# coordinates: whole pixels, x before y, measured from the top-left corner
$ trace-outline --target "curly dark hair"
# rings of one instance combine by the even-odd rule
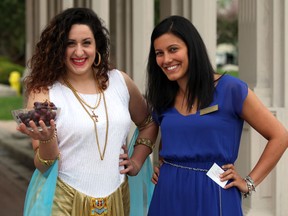
[[[206,47],[200,35],[194,25],[187,19],[183,17],[174,15],[166,18],[157,25],[154,29],[151,36],[149,58],[148,56],[147,73],[147,86],[145,95],[149,104],[151,109],[155,111],[159,114],[169,108],[173,106],[177,92],[179,87],[176,81],[170,81],[163,72],[161,68],[157,65],[154,44],[154,40],[165,34],[170,33],[176,36],[185,42],[188,50],[188,58],[189,64],[187,74],[188,74],[187,91],[187,110],[191,109],[195,100],[197,99],[197,109],[203,108],[209,105],[213,101],[214,85],[214,74],[216,73],[212,66],[207,53]]]
[[[65,76],[66,72],[65,57],[65,52],[67,47],[68,35],[73,24],[84,24],[90,27],[90,28],[93,33],[97,46],[97,50],[101,56],[101,62],[98,66],[96,71],[96,66],[99,60],[99,56],[95,58],[93,66],[95,78],[103,90],[107,88],[108,72],[111,68],[109,60],[110,50],[110,43],[109,32],[101,20],[94,11],[88,8],[69,8],[54,17],[41,34],[40,41],[37,43],[35,51],[32,57],[28,63],[28,67],[30,72],[24,81],[26,85],[26,90],[28,94],[30,91],[38,92],[42,89],[48,90],[48,87],[61,77]]]

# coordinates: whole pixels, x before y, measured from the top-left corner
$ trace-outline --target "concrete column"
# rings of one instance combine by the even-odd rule
[[[288,160],[288,153],[286,152],[283,156],[278,164],[275,168],[275,184],[273,188],[274,192],[275,199],[274,202],[275,209],[274,214],[276,216],[286,216],[288,211],[288,204],[287,206],[288,200],[288,186],[287,182],[288,176],[287,168]],[[278,108],[277,112],[278,116],[277,116],[283,123],[286,128],[288,128],[288,120],[287,115],[288,117],[287,107],[283,108]],[[288,71],[286,69],[286,75]],[[288,10],[286,10],[287,14]],[[287,94],[287,89],[286,92]]]
[[[205,43],[213,66],[216,68],[216,61],[215,63],[216,58],[216,54],[217,34],[217,27],[216,29],[217,21],[217,13],[216,9],[217,4],[216,1],[204,0],[200,1],[196,0],[193,0],[191,8],[192,12],[192,20],[191,20],[196,27],[200,33]]]
[[[277,0],[273,2],[273,72],[274,76],[272,100],[273,107],[277,107],[275,108],[278,109],[277,115],[278,119],[282,121],[284,125],[288,128],[288,89],[287,85],[288,81],[288,31],[288,0]],[[288,209],[288,186],[286,182],[288,178],[287,166],[288,160],[288,153],[286,152],[280,162],[275,169],[275,190],[274,194],[275,198],[275,215],[283,216],[287,215]]]
[[[272,60],[273,62],[273,78],[274,76],[272,87],[273,85],[272,100],[272,105],[278,107],[283,107],[285,103],[285,100],[283,100],[285,93],[284,89],[285,83],[283,77],[285,77],[285,69],[284,71],[285,65],[285,51],[283,45],[284,43],[285,45],[285,31],[281,31],[284,27],[284,9],[283,11],[284,6],[283,1],[279,0],[275,1],[273,1],[273,6],[271,9],[273,10],[272,29],[273,38],[272,42],[273,50],[272,54],[273,56]]]
[[[287,37],[288,31],[288,1],[286,0],[285,0],[282,6],[283,10],[284,10],[283,17],[284,22],[283,25],[283,30],[282,30],[284,34],[284,40],[283,44],[284,54],[284,59],[287,61],[284,61],[284,66],[285,76],[283,80],[284,80],[284,83],[288,83],[288,74],[287,76],[288,70],[288,60],[287,62],[288,56],[288,35]],[[286,84],[285,86],[285,91],[284,89],[285,94],[283,99],[285,100],[284,105],[284,106],[287,110],[288,104],[288,87]]]
[[[108,0],[100,0],[94,1],[96,0],[90,0],[91,2],[91,9],[93,9],[97,14],[105,23],[106,28],[109,29],[109,25],[110,21],[109,17],[110,15],[109,7],[110,5],[110,1]]]
[[[110,0],[110,22],[109,26],[111,43],[111,60],[115,66],[119,69],[127,72],[130,71],[130,67],[127,71],[126,63],[125,59],[130,50],[126,48],[126,43],[131,41],[130,40],[129,35],[125,39],[125,31],[129,26],[126,25],[125,20],[125,3],[122,2],[124,1],[118,0]],[[128,16],[127,13],[126,16]]]
[[[33,50],[36,43],[39,39],[42,29],[46,26],[48,17],[48,10],[47,12],[48,1],[46,0],[27,0],[26,3],[26,42],[26,61],[28,61],[31,57],[34,50]]]
[[[65,0],[60,3],[62,3],[62,7],[64,11],[65,9],[73,7],[74,3],[74,1],[72,0]]]
[[[145,82],[146,74],[146,69],[150,44],[150,38],[154,24],[154,0],[148,0],[144,1],[140,0],[134,0],[132,10],[132,16],[133,24],[132,22],[133,30],[133,45],[132,49],[133,57],[132,70],[133,74],[133,78],[136,83],[140,89],[140,90],[144,91]]]
[[[148,0],[144,1],[140,0],[128,0],[124,2],[120,0],[111,0],[110,8],[111,8],[110,24],[112,48],[112,60],[116,63],[116,67],[128,73],[134,80],[142,92],[144,89],[146,73],[146,66],[150,43],[150,36],[154,25],[153,21],[154,13],[154,7],[153,0]]]
[[[33,27],[31,23],[33,23],[33,12],[32,14],[33,9],[32,4],[33,6],[33,0],[26,0],[25,4],[26,12],[26,52],[25,54],[26,62],[31,58],[33,51],[32,46],[34,42],[33,31]]]
[[[239,77],[248,83],[249,87],[255,92],[260,99],[270,110],[275,116],[279,120],[287,127],[287,118],[288,114],[287,105],[287,87],[285,87],[285,81],[287,81],[287,64],[284,59],[287,54],[287,34],[283,29],[287,28],[287,17],[284,19],[287,13],[287,0],[281,0],[272,1],[268,0],[239,0]],[[287,179],[287,173],[282,172],[288,161],[286,153],[275,168],[257,188],[257,192],[250,198],[243,201],[243,206],[245,215],[258,216],[268,215],[283,216],[287,214],[288,188],[282,179]],[[245,176],[250,172],[257,162],[267,142],[261,135],[245,123],[242,137],[239,158],[237,162],[237,167],[241,175]]]
[[[200,0],[160,0],[160,18],[161,20],[170,15],[178,15],[183,16],[190,20],[195,26],[199,32],[203,40],[206,45],[211,62],[214,67],[216,64],[215,59],[216,61],[216,46],[217,40],[216,36],[217,36],[216,32],[217,16],[216,1],[204,0],[198,1]]]
[[[48,1],[46,0],[39,0],[39,9],[38,7],[39,15],[38,19],[39,21],[39,30],[40,30],[39,34],[41,34],[42,31],[46,26],[48,22],[48,10],[47,12],[48,5]]]

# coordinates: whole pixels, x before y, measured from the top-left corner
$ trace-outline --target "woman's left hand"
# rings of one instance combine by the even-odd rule
[[[225,186],[225,190],[226,189],[233,187],[237,187],[242,193],[246,193],[248,190],[247,185],[245,181],[237,172],[234,165],[232,164],[227,164],[222,166],[222,168],[226,171],[220,175],[221,182],[222,181],[224,181],[229,180],[230,182]]]
[[[122,154],[120,154],[120,161],[119,166],[124,166],[124,169],[122,170],[120,170],[120,174],[127,174],[131,176],[134,176],[138,174],[139,170],[135,163],[133,159],[129,158],[127,146],[125,145],[123,145],[122,148],[124,151],[124,153]]]

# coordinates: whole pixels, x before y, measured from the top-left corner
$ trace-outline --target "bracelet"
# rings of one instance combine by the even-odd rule
[[[144,138],[137,138],[136,140],[136,144],[135,142],[134,146],[140,145],[144,145],[150,148],[151,150],[152,151],[153,151],[154,145],[150,139]]]
[[[40,144],[46,144],[52,142],[57,136],[57,134],[56,129],[55,131],[51,138],[47,140],[39,140]]]
[[[52,160],[46,160],[42,159],[39,152],[39,148],[37,148],[36,152],[37,158],[43,165],[47,166],[51,166],[55,161],[55,160],[59,160],[60,158],[60,152],[57,156],[56,159]]]
[[[152,115],[149,114],[144,120],[143,122],[138,125],[137,126],[139,130],[143,130],[142,129],[147,127],[147,125],[148,125],[152,122],[154,122]]]
[[[39,144],[34,150],[35,155],[36,154],[38,149],[39,149]]]
[[[243,193],[243,197],[246,198],[250,196],[251,196],[251,195],[253,191],[256,192],[255,185],[255,184],[252,178],[248,175],[248,176],[245,177],[244,180],[246,183],[248,190],[246,193]]]

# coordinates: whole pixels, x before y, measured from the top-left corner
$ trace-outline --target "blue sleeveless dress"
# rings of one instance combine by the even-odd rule
[[[171,108],[162,113],[162,115],[155,117],[161,129],[162,149],[159,153],[166,162],[161,166],[159,179],[154,191],[149,210],[148,216],[168,216],[173,215],[180,216],[242,216],[242,200],[240,191],[235,187],[226,190],[222,188],[207,176],[206,173],[215,162],[220,166],[230,163],[234,163],[237,159],[243,125],[243,119],[240,118],[242,107],[248,93],[248,88],[247,84],[240,80],[229,75],[223,75],[218,82],[214,95],[214,99],[209,108],[218,105],[218,110],[211,109],[208,113],[201,115],[202,111],[186,116],[179,113],[175,108]]]

